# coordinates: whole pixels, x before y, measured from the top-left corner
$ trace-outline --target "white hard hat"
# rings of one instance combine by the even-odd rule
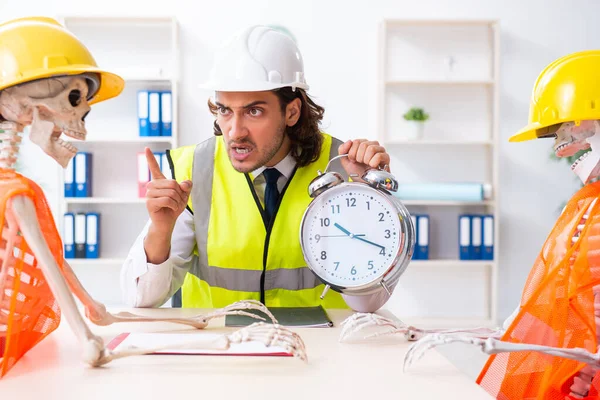
[[[217,53],[213,67],[208,82],[200,85],[201,88],[217,91],[264,91],[285,87],[300,88],[306,90],[310,87],[305,82],[302,56],[294,41],[286,34],[265,26],[254,26],[245,30],[225,44]]]

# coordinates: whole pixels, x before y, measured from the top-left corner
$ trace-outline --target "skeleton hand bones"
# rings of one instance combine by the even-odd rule
[[[380,327],[382,326],[392,328],[386,331],[373,333],[364,337],[366,339],[387,335],[402,334],[410,341],[415,341],[420,339],[425,335],[433,333],[462,333],[491,336],[496,335],[502,331],[482,327],[470,329],[422,329],[407,325],[398,320],[392,320],[377,314],[369,313],[355,313],[342,322],[343,327],[340,336],[340,341],[347,341],[354,333],[373,327]]]
[[[128,348],[118,351],[114,351],[104,348],[102,351],[102,355],[93,366],[101,366],[113,360],[129,356],[150,354],[162,351],[174,350],[180,348],[191,348],[205,350],[226,350],[230,348],[232,344],[238,344],[251,341],[260,342],[269,347],[281,347],[287,352],[305,362],[308,362],[305,345],[300,336],[284,327],[279,325],[267,324],[262,322],[258,322],[245,327],[230,334],[220,336],[216,339],[207,339],[198,334],[199,338],[181,344],[177,346],[173,346],[154,348]]]
[[[438,333],[426,335],[417,342],[411,345],[405,356],[404,363],[404,370],[414,362],[422,358],[425,352],[438,346],[453,343],[462,343],[474,345],[480,347],[481,351],[489,355],[507,352],[521,352],[534,351],[551,356],[555,356],[577,361],[591,365],[600,368],[600,352],[593,353],[581,348],[564,348],[521,343],[514,343],[503,341],[493,337],[481,337],[456,334],[441,334]]]
[[[130,322],[135,321],[142,322],[163,321],[187,324],[200,328],[204,328],[210,319],[233,314],[253,316],[262,319],[239,308],[260,310],[275,320],[271,313],[260,302],[249,300],[238,302],[209,314],[195,316],[190,319],[184,318],[149,318],[126,313],[112,315],[106,312],[104,305],[95,301],[91,297],[83,288],[70,267],[61,271],[55,263],[51,253],[46,245],[37,220],[35,207],[29,198],[17,195],[12,202],[18,224],[22,233],[39,262],[41,268],[67,319],[81,342],[86,345],[84,358],[91,366],[98,366],[106,363],[114,359],[103,345],[102,339],[94,335],[83,320],[76,307],[71,291],[81,300],[86,309],[86,314],[92,321],[101,325],[107,325],[114,322]],[[299,336],[280,326],[263,324],[255,326],[263,328],[256,330],[245,331],[240,340],[236,335],[228,339],[232,341],[264,340],[264,335],[273,340],[270,345],[276,344],[288,346],[293,344],[295,349],[304,349],[304,345]],[[305,353],[299,350],[294,355],[306,357]],[[122,357],[134,354],[124,353]]]

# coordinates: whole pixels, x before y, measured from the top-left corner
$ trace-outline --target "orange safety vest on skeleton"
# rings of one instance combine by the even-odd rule
[[[523,291],[519,313],[503,335],[502,340],[507,342],[533,344],[565,348],[583,348],[595,354],[598,345],[594,312],[594,286],[600,285],[600,201],[592,202],[600,197],[600,181],[583,187],[571,198],[549,235],[530,273]],[[575,375],[584,367],[584,363],[534,352],[516,352],[491,355],[476,381],[496,399],[525,399],[564,400],[569,393]],[[592,382],[588,398],[599,399],[600,376],[597,372]],[[579,240],[573,243],[572,238],[582,224]],[[582,220],[588,210],[590,214],[586,220]]]
[[[61,315],[59,307],[41,270],[28,245],[20,233],[15,216],[9,207],[11,199],[17,196],[29,197],[35,206],[39,224],[45,240],[58,265],[62,267],[63,259],[62,241],[59,235],[45,197],[39,186],[32,181],[11,170],[0,168],[0,377],[6,374],[22,356],[58,327]]]

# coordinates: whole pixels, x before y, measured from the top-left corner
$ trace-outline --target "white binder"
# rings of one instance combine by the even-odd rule
[[[470,216],[466,215],[461,215],[459,218],[459,258],[462,260],[470,260],[471,231],[471,221]]]
[[[161,153],[161,162],[160,164],[163,175],[168,179],[173,179],[172,174],[167,155],[166,153]]]

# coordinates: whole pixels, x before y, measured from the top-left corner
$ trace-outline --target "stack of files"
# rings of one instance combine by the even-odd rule
[[[137,104],[138,108],[139,136],[143,137],[158,136],[172,136],[172,93],[169,91],[158,91],[140,90],[138,94]]]
[[[415,231],[416,240],[414,254],[413,252],[412,260],[429,260],[429,241],[430,237],[429,230],[430,225],[429,224],[429,215],[421,214],[411,214],[411,218]]]
[[[492,189],[490,184],[478,183],[401,183],[394,195],[403,200],[417,200],[440,201],[474,201],[472,202],[487,200],[492,197]]]
[[[64,213],[64,236],[63,240],[64,246],[64,257],[68,259],[79,258],[85,258],[92,259],[99,258],[100,253],[99,249],[100,227],[100,214],[96,213]]]
[[[491,215],[480,215],[464,214],[459,216],[459,258],[462,260],[493,260],[494,252],[494,217]]]
[[[138,197],[143,199],[146,195],[146,185],[152,179],[146,156],[144,152],[140,152],[137,154],[138,190]],[[162,174],[168,179],[172,179],[172,174],[167,155],[165,152],[153,152],[155,158],[157,163],[160,167]]]
[[[75,156],[69,163],[65,169],[64,174],[64,196],[72,198],[75,197],[92,197],[92,162],[93,158],[91,153],[85,152],[78,152]]]

